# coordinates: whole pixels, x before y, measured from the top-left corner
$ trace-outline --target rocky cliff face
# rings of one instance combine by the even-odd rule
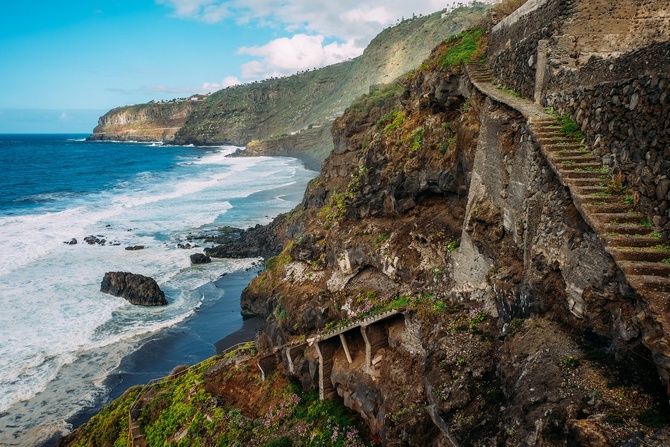
[[[339,395],[389,445],[489,445],[493,438],[498,445],[621,445],[636,436],[646,437],[650,446],[668,441],[668,432],[655,432],[646,416],[667,411],[666,329],[656,303],[635,292],[613,259],[601,234],[587,223],[541,149],[540,140],[521,111],[482,94],[459,72],[440,65],[449,45],[437,48],[432,58],[399,89],[378,93],[388,99],[377,103],[373,95],[354,105],[333,126],[335,150],[324,162],[321,175],[311,182],[301,206],[289,217],[303,228],[243,294],[243,308],[267,317],[266,345],[280,346],[310,335],[383,309],[402,309],[403,318],[368,326],[346,326],[341,339],[323,337],[303,347],[282,350],[287,370],[303,383]],[[376,328],[384,341],[367,364],[371,342],[370,328]],[[669,423],[664,415],[656,421],[659,427]]]
[[[116,108],[110,111],[99,119],[98,125],[88,139],[93,140],[136,141],[152,141],[173,142],[176,131],[181,128],[197,103],[190,101],[181,101],[172,103],[154,103]]]

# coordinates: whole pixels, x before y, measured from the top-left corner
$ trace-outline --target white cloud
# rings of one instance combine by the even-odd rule
[[[360,55],[368,44],[383,28],[396,23],[399,19],[421,14],[428,14],[468,0],[387,0],[383,2],[376,0],[342,0],[317,3],[313,0],[154,0],[173,9],[175,16],[214,23],[226,20],[242,25],[279,29],[293,37],[280,37],[261,46],[240,48],[239,53],[258,58],[242,65],[242,78],[248,80],[280,75],[289,75],[302,70],[317,68],[342,61]]]
[[[291,33],[306,33],[331,37],[345,42],[354,41],[360,46],[364,46],[384,27],[392,24],[402,17],[408,18],[414,15],[431,13],[457,3],[459,0],[417,0],[410,2],[406,0],[387,0],[383,3],[376,0],[342,0],[327,2],[316,2],[312,0],[154,0],[173,9],[178,17],[189,18],[212,23],[229,18],[240,24],[247,24],[253,22],[261,26],[273,26]]]
[[[325,36],[311,36],[304,34],[297,34],[289,38],[279,38],[271,41],[265,45],[257,47],[243,47],[239,49],[238,53],[259,57],[261,61],[256,60],[243,65],[242,70],[242,77],[246,79],[252,79],[263,77],[292,74],[298,71],[305,70],[332,64],[360,55],[364,49],[356,46],[353,42],[339,43],[335,42],[324,45]]]

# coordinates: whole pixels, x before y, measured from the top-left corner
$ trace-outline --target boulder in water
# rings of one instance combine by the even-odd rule
[[[190,255],[191,264],[203,264],[210,263],[212,259],[208,256],[202,253],[197,253]]]
[[[132,304],[146,306],[155,306],[168,304],[166,299],[164,293],[153,278],[137,274],[126,272],[106,272],[101,284],[101,291],[116,296],[122,297],[126,299]]]

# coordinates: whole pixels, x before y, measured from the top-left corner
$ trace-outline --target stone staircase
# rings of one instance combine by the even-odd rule
[[[584,219],[596,233],[632,288],[648,302],[649,306],[658,312],[667,312],[670,307],[670,247],[642,214],[636,210],[631,195],[612,193],[610,170],[591,151],[578,141],[566,135],[557,123],[556,117],[547,113],[538,105],[528,100],[507,93],[496,86],[491,72],[484,64],[474,63],[466,65],[466,71],[474,87],[482,93],[519,111],[526,117],[531,132],[552,169],[556,174],[561,184],[569,188],[575,205]]]

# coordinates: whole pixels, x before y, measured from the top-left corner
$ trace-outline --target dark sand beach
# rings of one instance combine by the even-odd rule
[[[194,315],[178,325],[160,332],[147,341],[135,352],[124,359],[116,372],[109,376],[105,383],[109,393],[104,400],[94,407],[85,409],[69,422],[76,428],[86,422],[99,411],[104,404],[120,396],[130,387],[147,383],[151,380],[167,376],[178,365],[191,365],[206,359],[238,343],[253,340],[258,329],[262,328],[263,320],[259,318],[254,318],[243,321],[240,311],[240,295],[251,279],[257,275],[259,268],[246,271],[238,271],[226,275],[197,289],[204,297],[201,307]],[[52,439],[43,446],[48,447],[55,445],[57,439]]]

